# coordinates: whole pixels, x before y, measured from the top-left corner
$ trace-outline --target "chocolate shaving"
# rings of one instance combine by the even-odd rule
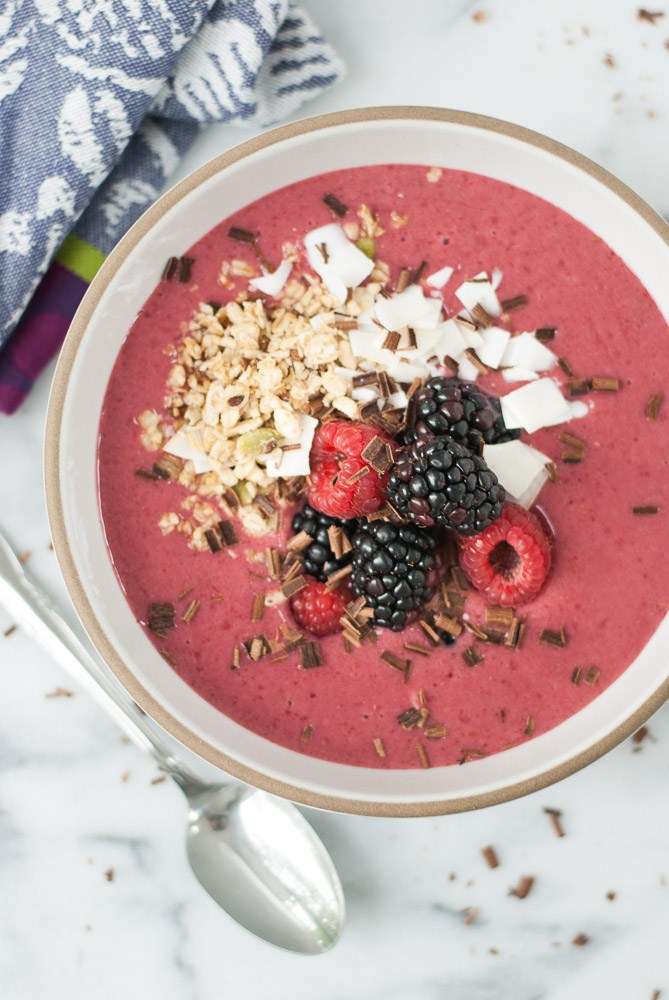
[[[305,669],[310,669],[322,666],[323,662],[318,644],[315,640],[307,640],[299,647],[300,651],[301,668]]]
[[[387,334],[385,339],[382,344],[382,348],[395,352],[400,344],[400,336],[398,332],[394,331],[389,331]]]
[[[184,257],[179,258],[179,266],[178,281],[182,283],[186,283],[191,279],[192,271],[192,267],[195,261],[194,258]]]
[[[574,379],[566,383],[566,387],[571,397],[581,396],[587,394],[591,388],[591,380],[584,378]]]
[[[381,758],[386,758],[386,752],[384,744],[381,738],[378,737],[373,739],[373,744],[377,754]]]
[[[327,245],[324,241],[323,243],[317,244],[317,248],[321,254],[324,263],[327,264],[329,260],[329,254],[327,249]]]
[[[580,667],[575,667],[571,675],[571,683],[576,686],[580,684],[582,677],[583,673],[583,669]]]
[[[663,401],[663,394],[658,392],[650,396],[645,408],[645,416],[651,420],[656,420],[662,407]]]
[[[345,485],[352,485],[359,481],[371,472],[370,466],[364,466],[345,481]]]
[[[150,615],[148,623],[148,628],[157,635],[163,635],[170,629],[175,627],[175,608],[173,604],[169,603],[152,603],[150,607]]]
[[[254,498],[253,502],[267,518],[276,513],[276,508],[274,504],[268,496],[262,494],[258,494]]]
[[[341,218],[347,214],[348,210],[348,206],[341,201],[333,194],[329,193],[323,197],[323,201],[326,206],[332,210],[335,215]]]
[[[524,735],[528,736],[532,735],[535,729],[535,720],[533,716],[528,716],[523,731]]]
[[[265,595],[261,593],[253,594],[251,613],[251,620],[255,622],[263,620],[265,604]]]
[[[353,388],[359,388],[376,384],[378,380],[378,373],[374,371],[372,372],[363,373],[353,376],[352,383]]]
[[[336,320],[332,325],[337,329],[341,331],[348,331],[357,329],[358,323],[356,319],[350,318],[352,319],[344,319]]]
[[[488,605],[485,609],[485,624],[492,627],[499,626],[509,629],[514,619],[514,612],[512,608]]]
[[[419,619],[419,625],[427,637],[435,647],[439,645],[441,640],[438,634],[426,619]]]
[[[421,279],[427,267],[427,261],[423,259],[412,275],[411,280],[412,283],[417,284]]]
[[[508,299],[502,300],[501,305],[503,312],[508,312],[527,305],[528,299],[526,295],[522,294]]]
[[[559,440],[563,443],[568,445],[576,450],[585,451],[587,447],[587,442],[568,432],[562,432],[559,436]]]
[[[409,651],[417,653],[423,656],[428,656],[431,654],[431,650],[416,643],[410,642],[404,642],[404,648]]]
[[[618,378],[610,377],[596,376],[591,379],[591,386],[594,391],[617,392],[620,388],[620,381]]]
[[[411,660],[401,658],[389,651],[385,651],[380,654],[380,659],[387,663],[392,667],[406,674],[410,668],[411,664]]]
[[[582,462],[585,454],[582,451],[573,449],[564,449],[561,455],[562,462],[566,464],[578,464]]]
[[[154,472],[141,468],[135,469],[135,475],[141,478],[144,478],[151,481],[155,481],[159,479],[159,475]]]
[[[343,567],[328,575],[326,582],[326,590],[329,591],[336,589],[343,580],[352,573],[353,566],[350,564]]]
[[[462,652],[462,657],[466,665],[470,667],[474,667],[484,659],[483,655],[476,645],[472,644]]]
[[[561,810],[549,807],[544,807],[543,812],[548,815],[553,829],[556,835],[560,838],[566,836],[565,831],[561,823],[561,818],[562,814]]]
[[[153,464],[152,471],[155,476],[165,480],[175,480],[179,475],[183,468],[183,464],[176,459],[168,455],[163,455],[160,459]]]
[[[559,631],[544,629],[540,635],[539,642],[546,645],[550,645],[558,648],[562,648],[566,647],[568,640],[566,629],[564,627]]]
[[[602,672],[595,666],[590,666],[586,671],[583,677],[583,682],[589,686],[593,686],[598,680]]]
[[[465,349],[464,354],[479,372],[484,375],[488,374],[490,370],[487,365],[484,364],[478,356],[474,348],[469,347]]]
[[[424,383],[422,379],[416,378],[411,384],[409,388],[406,393],[408,399],[411,400],[415,395],[422,387]]]
[[[406,712],[402,712],[397,716],[397,720],[402,728],[403,729],[414,729],[420,721],[421,717],[419,709],[415,708],[407,708]]]
[[[280,589],[285,598],[289,598],[309,585],[304,576],[300,574],[291,579],[284,582]]]
[[[429,769],[431,765],[429,759],[427,752],[422,744],[416,744],[416,751],[422,766],[425,769]]]
[[[446,632],[451,635],[457,638],[463,631],[463,624],[455,618],[439,613],[434,615],[434,624],[436,628]]]
[[[489,866],[492,869],[499,867],[499,860],[497,854],[492,846],[487,846],[482,849],[481,853]]]
[[[549,478],[552,483],[557,484],[559,481],[559,476],[557,468],[554,462],[550,461],[545,464],[545,468]]]
[[[474,622],[468,620],[463,623],[466,630],[474,635],[479,639],[483,641],[487,641],[487,636],[488,634],[486,630]]]
[[[402,267],[398,275],[395,288],[395,293],[401,293],[407,288],[410,282],[410,270],[406,267]]]
[[[168,258],[161,276],[161,280],[170,281],[177,271],[179,264],[179,258],[173,256]]]
[[[659,511],[659,505],[638,505],[632,507],[631,510],[632,514],[637,515],[646,515],[657,514]]]
[[[215,527],[205,530],[204,534],[211,551],[216,552],[220,551],[225,547],[238,543],[238,537],[234,526],[231,520],[220,520]]]
[[[362,459],[379,475],[385,474],[392,467],[393,461],[392,451],[388,443],[376,435],[367,445],[361,454]]]
[[[425,727],[425,736],[429,739],[444,739],[447,735],[447,726],[443,723],[438,723]]]
[[[300,532],[289,539],[286,546],[287,550],[294,552],[300,552],[306,549],[313,542],[313,538],[309,533],[302,529]]]
[[[521,899],[525,899],[529,894],[535,881],[533,876],[522,876],[516,887],[509,891],[509,895]]]
[[[231,669],[236,670],[240,668],[241,659],[239,646],[235,645],[232,651],[232,658]]]
[[[551,341],[555,338],[556,332],[556,328],[540,328],[535,331],[535,338],[541,343],[546,343]]]
[[[451,371],[455,375],[457,375],[459,370],[459,363],[453,358],[449,355],[445,355],[443,359],[443,365]]]
[[[568,377],[568,378],[572,379],[575,377],[575,373],[568,361],[563,357],[559,357],[557,362],[559,366]]]
[[[479,303],[478,303],[471,308],[471,313],[480,328],[488,328],[492,326],[495,320],[493,316]]]
[[[230,239],[247,244],[248,245],[254,246],[256,242],[256,235],[250,231],[237,227],[230,227],[227,234]]]
[[[313,732],[313,726],[310,724],[306,724],[303,729],[300,738],[300,742],[304,743],[308,742]]]
[[[260,634],[243,643],[251,660],[256,663],[271,652],[271,646],[268,639],[264,634]]]
[[[189,603],[182,616],[182,620],[186,623],[190,623],[192,621],[200,607],[200,602],[194,599]]]

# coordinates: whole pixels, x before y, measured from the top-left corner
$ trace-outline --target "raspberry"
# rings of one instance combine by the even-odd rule
[[[345,585],[328,592],[324,583],[310,579],[308,585],[294,595],[290,600],[291,611],[298,626],[317,636],[325,636],[341,630],[341,625],[339,619],[343,616],[346,606],[352,598],[349,588]]]
[[[315,434],[310,455],[311,479],[309,502],[313,507],[331,517],[346,519],[369,514],[377,510],[385,503],[388,474],[378,475],[360,455],[375,436],[393,446],[391,439],[372,426],[344,421],[330,421],[320,426]],[[354,483],[349,481],[363,469],[370,470]]]
[[[475,537],[462,539],[460,549],[460,564],[474,586],[485,594],[491,602],[507,608],[532,599],[538,594],[547,577],[551,561],[551,544],[537,515],[514,504],[507,503],[496,521]]]

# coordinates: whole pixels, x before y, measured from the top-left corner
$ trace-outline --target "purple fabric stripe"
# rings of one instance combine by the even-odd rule
[[[9,342],[0,353],[0,413],[11,414],[19,407],[29,392],[35,380],[44,368],[60,349],[73,316],[88,286],[84,280],[57,263],[53,263],[47,271]]]

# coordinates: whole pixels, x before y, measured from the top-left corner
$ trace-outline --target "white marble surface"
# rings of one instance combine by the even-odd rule
[[[20,631],[0,640],[0,677],[3,681],[0,744],[0,995],[7,1000],[154,1000],[212,1000],[221,996],[286,999],[305,995],[327,1000],[364,996],[368,1000],[592,1000],[650,1000],[657,989],[669,998],[669,958],[665,936],[669,917],[669,708],[650,722],[650,736],[639,746],[629,742],[578,775],[532,797],[476,814],[429,820],[391,821],[308,813],[339,866],[349,902],[348,927],[340,944],[329,955],[305,959],[280,952],[252,938],[220,912],[190,876],[183,851],[183,800],[170,782],[151,784],[157,770],[127,745],[104,717]],[[473,110],[517,121],[569,143],[606,165],[669,216],[669,13],[655,25],[637,21],[635,4],[626,0],[479,0],[425,0],[420,3],[305,0],[350,65],[347,80],[309,106],[308,113],[380,103],[422,103]],[[70,611],[48,541],[41,482],[41,441],[49,379],[47,374],[18,416],[0,420],[0,521],[19,549],[30,550],[28,567]],[[241,130],[212,129],[188,156],[181,174],[245,136]],[[542,810],[546,805],[562,809],[567,836],[558,840]],[[535,875],[535,886],[524,901],[507,895],[521,875]],[[502,862],[496,871],[488,869],[479,850],[492,843]],[[59,685],[75,691],[73,697],[47,698]],[[582,948],[571,943],[580,932],[590,939]],[[465,923],[467,908],[479,909],[473,923]],[[12,623],[0,609],[0,633]],[[488,13],[482,22],[471,19],[478,8]]]

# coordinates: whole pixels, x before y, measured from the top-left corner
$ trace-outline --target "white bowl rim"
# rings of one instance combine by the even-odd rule
[[[669,246],[669,225],[645,202],[616,177],[580,153],[541,134],[501,120],[467,112],[420,106],[390,106],[355,109],[306,118],[271,130],[246,141],[212,159],[186,177],[155,202],[116,245],[91,284],[71,324],[57,364],[48,405],[45,439],[45,480],[47,507],[54,547],[67,588],[80,619],[102,658],[141,708],[163,728],[192,751],[238,779],[304,805],[339,812],[383,816],[423,816],[453,813],[498,804],[535,791],[566,777],[600,757],[636,731],[669,697],[669,677],[660,683],[653,693],[618,725],[574,755],[523,780],[510,782],[475,794],[442,799],[382,801],[319,793],[251,768],[200,737],[168,711],[146,689],[116,651],[102,627],[75,564],[66,528],[61,487],[62,462],[61,445],[62,420],[68,382],[78,348],[99,300],[126,257],[171,207],[210,177],[250,155],[291,138],[335,126],[377,121],[428,121],[448,123],[499,133],[542,150],[566,161],[601,183],[637,214]]]

